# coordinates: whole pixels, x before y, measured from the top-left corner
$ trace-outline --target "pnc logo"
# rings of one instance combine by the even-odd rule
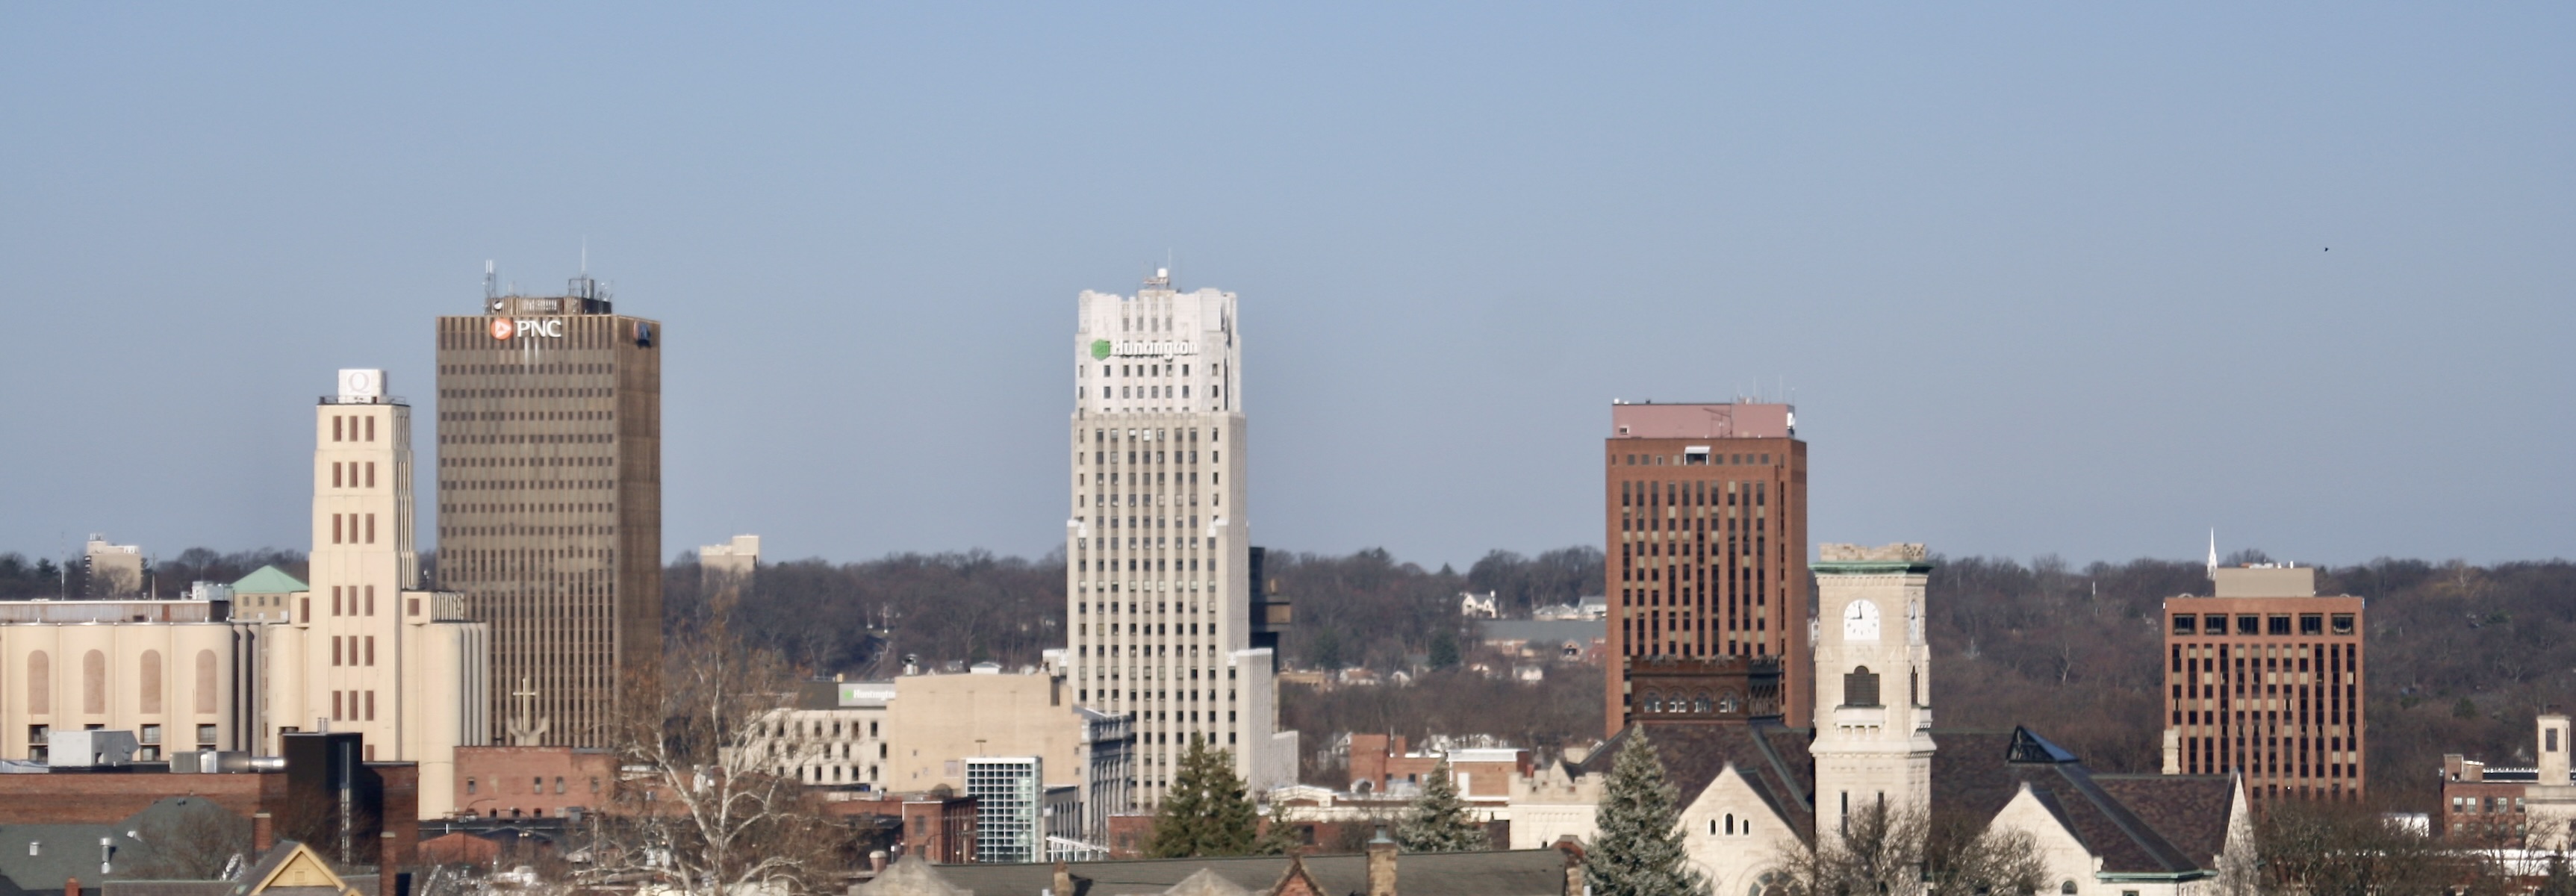
[[[561,338],[563,334],[563,321],[559,319],[524,319],[496,318],[491,321],[490,332],[495,340],[505,340],[517,337],[532,337]]]

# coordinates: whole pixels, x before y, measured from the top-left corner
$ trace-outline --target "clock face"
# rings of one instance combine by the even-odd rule
[[[1880,614],[1874,603],[1864,600],[1856,600],[1847,606],[1843,619],[1846,641],[1876,642],[1879,638]]]

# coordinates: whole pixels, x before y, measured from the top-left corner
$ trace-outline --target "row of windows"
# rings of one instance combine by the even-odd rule
[[[375,488],[376,462],[368,462],[332,462],[332,488]],[[344,485],[344,465],[347,469]]]
[[[345,543],[362,543],[372,544],[376,542],[375,514],[336,514],[332,514],[332,530],[331,541],[335,544],[344,543],[344,516],[345,518]],[[362,516],[364,525],[360,526]]]
[[[164,742],[163,726],[159,724],[144,724],[139,727],[137,760],[142,761],[157,761],[161,759]],[[52,726],[44,724],[28,725],[29,759],[41,762],[49,758],[49,737]],[[218,726],[214,724],[197,724],[195,728],[196,734],[195,749],[202,751],[218,749]],[[103,730],[105,726],[101,724],[85,724],[83,730]]]
[[[1188,560],[1170,559],[1126,559],[1125,571],[1200,571],[1200,560],[1193,558]],[[1096,561],[1102,571],[1115,571],[1119,561],[1113,560]],[[1077,572],[1094,571],[1093,560],[1077,560]],[[1214,570],[1214,563],[1211,559],[1208,563],[1210,572]],[[1144,567],[1139,569],[1140,562]]]
[[[1624,455],[1624,464],[1614,455],[1614,464],[1635,466],[1654,465],[1771,465],[1773,456],[1768,453],[1715,455],[1704,451],[1691,451],[1681,455],[1652,455],[1630,454]]]
[[[1172,375],[1175,364],[1100,364],[1100,374],[1101,378],[1128,377],[1147,377]],[[1222,364],[1211,364],[1210,376],[1223,377]],[[1191,364],[1179,364],[1178,374],[1185,377],[1191,375]],[[1085,365],[1077,365],[1077,378],[1084,377],[1088,372]]]
[[[330,615],[334,617],[347,616],[375,616],[375,585],[363,586],[363,604],[361,600],[362,590],[360,586],[332,586]]]
[[[2525,796],[2492,796],[2483,798],[2475,796],[2454,796],[2450,798],[2452,813],[2526,813]]]
[[[333,415],[332,420],[332,442],[350,441],[375,442],[375,418],[371,416],[347,415]]]
[[[439,466],[446,467],[557,467],[568,466],[579,467],[612,466],[615,461],[615,455],[595,455],[591,456],[518,457],[472,457],[446,456],[441,458]]]
[[[440,389],[439,396],[443,399],[455,400],[481,398],[599,398],[612,396],[612,389],[608,387],[566,387],[530,389],[489,388],[465,389]],[[501,417],[463,413],[441,413],[441,419],[510,419]]]
[[[1726,480],[1694,480],[1674,482],[1621,481],[1621,506],[1739,506],[1767,506],[1767,482]]]
[[[1124,453],[1126,463],[1132,464],[1155,463],[1198,463],[1198,451],[1128,451]],[[1097,464],[1117,462],[1120,458],[1120,452],[1104,451],[1091,452],[1091,462]],[[1210,451],[1209,463],[1221,463],[1221,452]],[[1075,452],[1076,463],[1083,462],[1083,453]]]
[[[376,714],[375,691],[342,691],[334,690],[332,694],[332,719],[350,721],[374,721]]]
[[[2293,614],[2235,614],[2232,634],[2239,636],[2293,636]],[[2355,633],[2355,614],[2347,613],[2324,614],[2296,614],[2296,636],[2315,636],[2327,633],[2340,636],[2349,636]],[[2230,614],[2200,614],[2183,613],[2172,616],[2172,635],[2230,635]]]
[[[375,666],[375,636],[333,636],[332,640],[331,666]],[[346,662],[342,661],[345,653]]]
[[[546,777],[534,775],[528,794],[544,794],[546,790]],[[466,793],[470,795],[477,794],[481,788],[481,783],[477,777],[469,776],[466,780]],[[556,775],[553,779],[553,794],[563,794],[567,792],[566,778]],[[597,777],[590,777],[589,782],[589,793],[598,794],[601,790],[601,780]],[[500,781],[494,780],[495,794],[499,793]]]
[[[1191,386],[1150,385],[1146,386],[1116,386],[1116,395],[1109,394],[1111,387],[1100,387],[1104,398],[1130,398],[1139,399],[1190,398]],[[1208,387],[1209,398],[1221,398],[1223,387],[1219,385],[1212,385]],[[1077,386],[1077,400],[1086,397],[1086,388]]]
[[[1092,433],[1095,442],[1103,443],[1117,441],[1199,441],[1200,434],[1196,428],[1183,429],[1149,428],[1093,428]],[[1221,441],[1221,429],[1211,428],[1206,431],[1206,440],[1212,442]],[[1079,443],[1078,433],[1075,442]]]
[[[26,671],[27,707],[30,715],[47,715],[52,713],[51,699],[53,692],[50,657],[46,651],[39,650],[28,653]],[[138,711],[147,714],[163,713],[163,658],[158,650],[144,650],[138,658]],[[89,714],[107,713],[107,661],[104,652],[91,650],[84,653],[82,661],[82,712]],[[195,664],[195,713],[216,713],[218,670],[218,660],[213,650],[199,650]]]
[[[439,370],[440,375],[495,374],[512,375],[583,374],[611,374],[615,372],[613,364],[603,363],[573,363],[552,362],[546,363],[484,364],[464,364],[440,365]]]

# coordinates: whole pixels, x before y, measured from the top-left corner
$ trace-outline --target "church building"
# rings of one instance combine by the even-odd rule
[[[1641,703],[1697,706],[1702,688],[1710,690],[1709,713],[1642,715],[1580,761],[1544,767],[1515,783],[1515,842],[1547,842],[1567,833],[1590,841],[1594,808],[1614,758],[1630,737],[1646,736],[1655,747],[1682,802],[1679,820],[1691,859],[1720,896],[1762,896],[1780,886],[1786,857],[1840,834],[1855,816],[1875,805],[1938,816],[1958,813],[2034,836],[2058,893],[2109,896],[2184,896],[2214,892],[2253,866],[2252,823],[2239,776],[2093,773],[2078,757],[2025,726],[2002,732],[1934,729],[1928,645],[1924,633],[1928,554],[1920,543],[1877,547],[1831,544],[1819,548],[1816,616],[1809,635],[1815,686],[1812,728],[1788,728],[1775,707],[1742,695],[1778,693],[1755,669],[1742,670],[1731,684],[1721,669],[1695,676],[1689,693],[1646,695]]]

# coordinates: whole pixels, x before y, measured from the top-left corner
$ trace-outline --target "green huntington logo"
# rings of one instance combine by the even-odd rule
[[[1112,354],[1113,346],[1109,340],[1094,340],[1090,347],[1090,353],[1095,360],[1104,360]]]

